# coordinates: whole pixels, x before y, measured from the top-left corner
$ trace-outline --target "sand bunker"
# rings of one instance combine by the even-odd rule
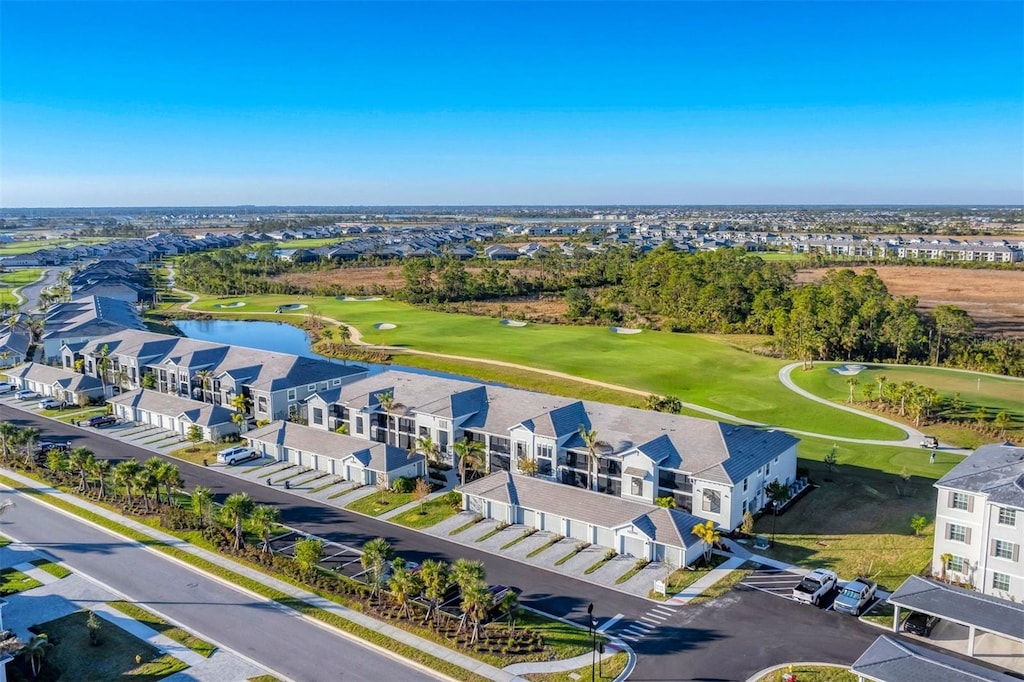
[[[616,327],[614,326],[609,328],[611,332],[617,334],[631,335],[640,333],[644,330],[637,328],[632,328]]]
[[[518,328],[524,327],[528,324],[524,321],[512,320],[506,319],[500,321],[501,325],[509,327],[513,327]]]
[[[214,308],[235,308],[242,307],[246,305],[246,303],[242,301],[238,301],[234,302],[228,303],[222,303],[214,304]]]
[[[389,330],[396,329],[397,325],[390,323],[378,323],[374,325],[375,329],[383,331],[385,330]]]
[[[307,304],[302,304],[296,303],[294,304],[288,304],[282,305],[277,307],[277,312],[297,310],[307,308]]]
[[[866,369],[866,366],[861,364],[846,364],[831,368],[830,371],[845,376],[853,376]]]
[[[371,296],[363,297],[343,296],[339,296],[335,299],[341,301],[353,302],[357,302],[378,301],[383,300],[382,297],[375,297]]]

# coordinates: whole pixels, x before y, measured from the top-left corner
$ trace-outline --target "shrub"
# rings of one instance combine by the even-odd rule
[[[444,494],[441,498],[444,503],[455,508],[461,507],[462,501],[462,495],[457,491],[453,490]]]
[[[202,520],[192,510],[176,507],[165,507],[160,514],[160,525],[165,528],[172,530],[198,530],[203,528]]]
[[[399,477],[392,483],[392,491],[396,493],[408,493],[412,492],[415,486],[414,482],[410,479],[406,477]]]

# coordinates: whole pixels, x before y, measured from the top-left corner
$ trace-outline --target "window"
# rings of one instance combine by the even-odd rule
[[[1007,559],[1013,559],[1015,546],[1012,542],[997,539],[992,541],[991,555],[998,558]]]
[[[992,589],[1007,592],[1010,590],[1010,576],[999,572],[994,572],[992,580]]]
[[[748,479],[745,478],[743,481],[743,490],[745,493],[748,489]]]
[[[968,542],[968,529],[964,526],[957,524],[947,524],[947,539],[959,542]]]
[[[967,568],[967,562],[965,558],[956,556],[951,556],[946,566],[947,570],[959,573],[965,573]]]
[[[999,508],[998,521],[999,525],[1016,526],[1016,510],[1008,508]]]
[[[537,471],[539,475],[546,476],[550,476],[552,473],[552,465],[550,460],[544,459],[537,459]]]
[[[950,501],[950,508],[964,510],[969,510],[969,496],[965,493],[953,492]]]
[[[765,475],[766,477],[770,475],[770,469],[771,465],[769,462],[765,467]]]
[[[702,502],[702,510],[706,512],[715,513],[720,513],[721,507],[721,494],[719,491],[706,489],[703,491]]]
[[[257,411],[265,413],[267,412],[267,398],[264,396],[258,396],[257,401]]]
[[[288,389],[287,394],[287,398],[289,401],[293,401],[297,399],[296,389]]]
[[[312,410],[312,422],[319,425],[323,423],[323,410],[315,406]]]
[[[548,444],[538,444],[536,447],[538,457],[547,458],[549,459],[553,457],[553,447]]]
[[[635,496],[642,496],[643,492],[643,479],[638,477],[631,477],[631,494]]]
[[[332,380],[332,385],[335,386],[340,386],[342,382],[341,378],[336,378]]]
[[[316,389],[316,384],[311,384],[307,386],[307,391],[312,392],[314,392]]]
[[[355,433],[360,434],[364,434],[364,421],[363,417],[359,416],[360,417],[356,417],[355,424]]]

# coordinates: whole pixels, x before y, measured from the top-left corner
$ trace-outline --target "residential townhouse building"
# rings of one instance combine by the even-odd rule
[[[981,447],[961,462],[934,484],[939,491],[936,509],[935,538],[932,563],[934,575],[972,586],[984,594],[1018,600],[1024,599],[1024,563],[1021,556],[1021,547],[1024,542],[1024,448],[1007,444],[992,444]]]
[[[326,391],[366,376],[368,370],[363,366],[339,364],[317,359],[127,329],[122,333],[64,345],[61,350],[61,364],[68,369],[74,369],[79,361],[84,374],[97,377],[126,391],[148,386],[157,391],[217,405],[232,406],[237,395],[244,396],[248,413],[257,421],[271,421],[293,417],[305,418],[305,399],[319,391]]]
[[[453,445],[465,439],[480,443],[487,472],[536,470],[537,478],[593,490],[627,500],[650,503],[662,497],[671,497],[679,508],[730,529],[739,526],[745,511],[758,512],[768,503],[763,488],[775,479],[796,488],[796,438],[781,432],[555,396],[510,388],[428,376],[392,370],[311,396],[306,403],[310,427],[333,431],[340,428],[352,436],[414,450],[419,439],[431,439],[448,462],[453,462]],[[593,456],[580,431],[597,432]]]

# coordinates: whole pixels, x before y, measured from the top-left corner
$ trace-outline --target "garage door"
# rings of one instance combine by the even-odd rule
[[[518,507],[516,515],[516,523],[528,526],[529,527],[534,527],[536,523],[536,514],[535,510]]]
[[[570,520],[568,537],[582,541],[589,541],[589,525],[583,522],[574,520]]]
[[[598,527],[597,530],[597,544],[603,547],[615,548],[615,533],[610,529]]]
[[[622,553],[628,555],[638,558],[641,558],[645,556],[644,542],[642,539],[624,535],[623,537],[622,535],[623,543]]]
[[[333,473],[333,459],[325,456],[316,456],[316,468],[321,471],[329,473]]]
[[[468,498],[468,510],[475,513],[484,514],[485,504],[483,499],[478,497],[470,496]]]
[[[507,521],[508,517],[508,505],[504,504],[505,503],[492,502],[490,506],[490,518],[502,521]]]
[[[563,519],[559,515],[544,513],[542,516],[542,530],[558,534],[563,534]]]

